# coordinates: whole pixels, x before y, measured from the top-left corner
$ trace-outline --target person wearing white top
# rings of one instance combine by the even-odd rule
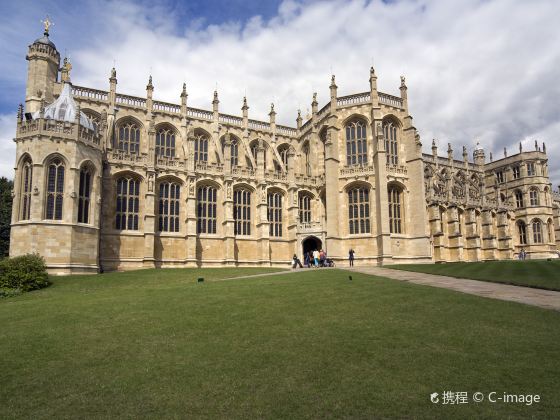
[[[314,263],[316,267],[318,267],[319,261],[319,255],[320,255],[318,250],[314,250],[313,253]]]

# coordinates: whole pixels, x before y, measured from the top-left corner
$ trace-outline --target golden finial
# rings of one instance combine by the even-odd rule
[[[54,25],[55,24],[51,21],[50,20],[48,15],[47,15],[45,20],[40,22],[44,24],[44,35],[48,36],[50,27]]]

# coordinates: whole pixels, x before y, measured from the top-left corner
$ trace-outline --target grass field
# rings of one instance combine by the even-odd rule
[[[0,301],[0,353],[3,357],[0,372],[0,418],[79,418],[90,417],[165,418],[173,417],[240,418],[396,417],[437,418],[554,418],[560,411],[560,313],[527,306],[353,273],[353,281],[348,281],[348,272],[337,270],[311,270],[250,279],[218,281],[212,279],[250,274],[251,270],[232,269],[176,270],[134,272],[82,277],[56,278],[49,288]],[[481,402],[458,405],[431,404],[429,394],[442,391],[539,394],[542,402],[531,405]],[[207,280],[202,284],[195,283],[200,274]]]
[[[541,260],[524,260],[475,262],[469,263],[462,262],[439,264],[427,264],[395,265],[387,266],[387,268],[441,275],[516,285],[552,290],[560,290],[560,260],[556,259],[551,261]]]

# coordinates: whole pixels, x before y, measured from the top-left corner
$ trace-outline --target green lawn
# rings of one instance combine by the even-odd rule
[[[560,260],[556,259],[551,261],[543,260],[529,260],[521,261],[517,260],[503,261],[471,262],[473,263],[462,262],[439,264],[425,264],[395,265],[385,266],[387,268],[426,273],[501,283],[560,291]]]
[[[56,278],[52,287],[0,301],[0,386],[0,418],[99,418],[116,417],[139,418],[320,418],[329,417],[388,418],[554,418],[560,411],[560,316],[558,312],[354,273],[332,270],[307,270],[273,276],[229,281],[211,281],[219,278],[250,274],[252,270],[230,269],[176,269],[62,278]],[[428,394],[442,391],[539,394],[542,401],[531,406],[487,402],[462,405],[431,404]],[[195,283],[200,274],[207,280],[202,284]]]

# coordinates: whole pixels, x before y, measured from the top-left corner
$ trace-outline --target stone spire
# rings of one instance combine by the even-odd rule
[[[273,124],[275,124],[275,120],[276,114],[274,107],[274,103],[271,103],[271,106],[269,114],[271,126]]]
[[[116,96],[117,74],[115,67],[111,69],[109,81],[110,83],[109,100],[111,104],[111,108],[115,108]]]
[[[109,79],[110,83],[118,84],[117,83],[117,73],[115,68],[114,66],[111,70],[110,77]]]
[[[437,157],[437,148],[436,141],[434,138],[432,141],[432,155],[435,157]]]
[[[450,143],[448,143],[448,148],[447,152],[448,156],[448,159],[451,160],[453,159],[453,150]]]
[[[400,90],[401,94],[401,98],[403,102],[403,107],[406,111],[408,109],[407,94],[407,87],[405,81],[405,76],[400,76],[401,81]]]
[[[519,152],[522,153],[522,142],[519,142]]]
[[[213,106],[213,112],[216,113],[217,113],[219,109],[219,105],[218,92],[216,89],[214,92],[212,104]]]
[[[302,123],[301,111],[302,110],[298,109],[297,114],[296,122],[298,130],[301,129]]]
[[[152,81],[152,77],[150,74],[148,83],[146,87],[147,94],[147,97],[151,99],[153,95],[154,86],[153,85]]]
[[[507,157],[507,150],[505,146],[504,149],[504,158]]]
[[[318,109],[317,94],[316,92],[313,93],[312,108],[312,114],[313,116],[317,114]]]
[[[184,82],[182,87],[182,91],[180,96],[181,100],[181,111],[183,115],[186,115],[187,107],[187,101],[188,95],[186,87],[186,83]]]
[[[468,155],[466,146],[463,146],[463,153],[462,151],[463,160],[466,162],[468,159]]]
[[[331,78],[330,91],[331,101],[334,99],[336,102],[337,94],[337,86],[335,82],[335,75],[333,74]]]
[[[72,68],[72,66],[68,58],[66,56],[63,61],[63,64],[60,70],[61,72],[61,82],[66,82],[70,83],[71,82],[70,77],[70,72]]]
[[[370,89],[372,91],[377,91],[377,77],[375,73],[375,71],[373,65],[370,69],[370,79],[369,77]]]
[[[546,146],[544,142],[543,143],[542,149],[543,153],[546,153]]]

